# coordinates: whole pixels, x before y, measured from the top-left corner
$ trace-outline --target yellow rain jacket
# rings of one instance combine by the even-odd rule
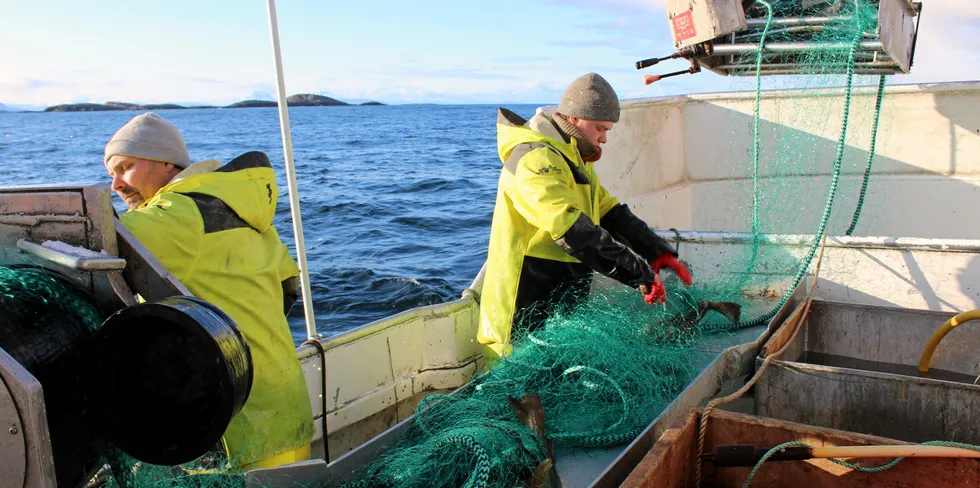
[[[299,270],[272,224],[278,197],[275,175],[266,154],[251,151],[212,171],[201,172],[200,166],[209,162],[192,165],[135,210],[121,216],[120,220],[156,258],[196,296],[215,305],[227,313],[239,326],[251,351],[254,371],[253,385],[246,403],[224,432],[223,441],[232,466],[241,467],[279,454],[308,446],[314,431],[312,412],[307,389],[284,313],[284,280],[300,275]]]
[[[648,263],[664,252],[674,251],[601,185],[593,164],[584,162],[579,153],[575,139],[564,135],[547,115],[539,113],[528,122],[508,110],[500,109],[497,124],[498,154],[504,165],[500,175],[489,243],[486,274],[481,294],[480,321],[477,340],[498,356],[509,354],[512,324],[517,320],[516,313],[560,295],[564,291],[582,293],[573,284],[590,278],[593,269],[632,287],[653,282],[653,273]]]

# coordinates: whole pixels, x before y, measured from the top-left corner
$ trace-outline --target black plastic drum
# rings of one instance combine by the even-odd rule
[[[108,318],[94,340],[95,388],[101,404],[103,430],[107,439],[128,454],[140,460],[155,464],[178,464],[194,460],[215,446],[231,420],[241,409],[248,397],[253,377],[251,356],[247,345],[233,320],[218,308],[202,300],[188,297],[172,297],[158,302],[141,304],[121,310]]]

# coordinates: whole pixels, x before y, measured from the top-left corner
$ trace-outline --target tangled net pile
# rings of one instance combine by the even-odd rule
[[[694,329],[658,336],[647,329],[659,329],[659,320],[670,320],[675,308],[685,308],[697,290],[672,291],[668,301],[672,306],[653,310],[631,290],[611,289],[594,293],[585,303],[571,308],[556,307],[545,326],[534,332],[517,336],[513,353],[497,362],[491,369],[452,395],[430,395],[419,405],[414,422],[400,445],[369,466],[362,479],[346,486],[424,487],[441,486],[515,486],[547,456],[541,442],[529,429],[520,424],[507,399],[537,393],[544,407],[548,436],[560,447],[603,447],[621,445],[633,440],[676,396],[701,369],[694,365],[700,329]]]

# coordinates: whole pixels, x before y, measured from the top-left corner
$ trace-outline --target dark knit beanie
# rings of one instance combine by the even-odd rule
[[[595,73],[589,73],[576,79],[567,87],[557,108],[557,112],[567,116],[590,120],[616,122],[620,120],[620,105],[617,95],[609,83],[602,77]]]

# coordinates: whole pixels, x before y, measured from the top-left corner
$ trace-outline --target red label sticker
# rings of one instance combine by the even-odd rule
[[[692,11],[688,10],[683,13],[676,15],[671,19],[673,24],[674,35],[675,41],[680,42],[696,36],[696,31],[693,19]]]

